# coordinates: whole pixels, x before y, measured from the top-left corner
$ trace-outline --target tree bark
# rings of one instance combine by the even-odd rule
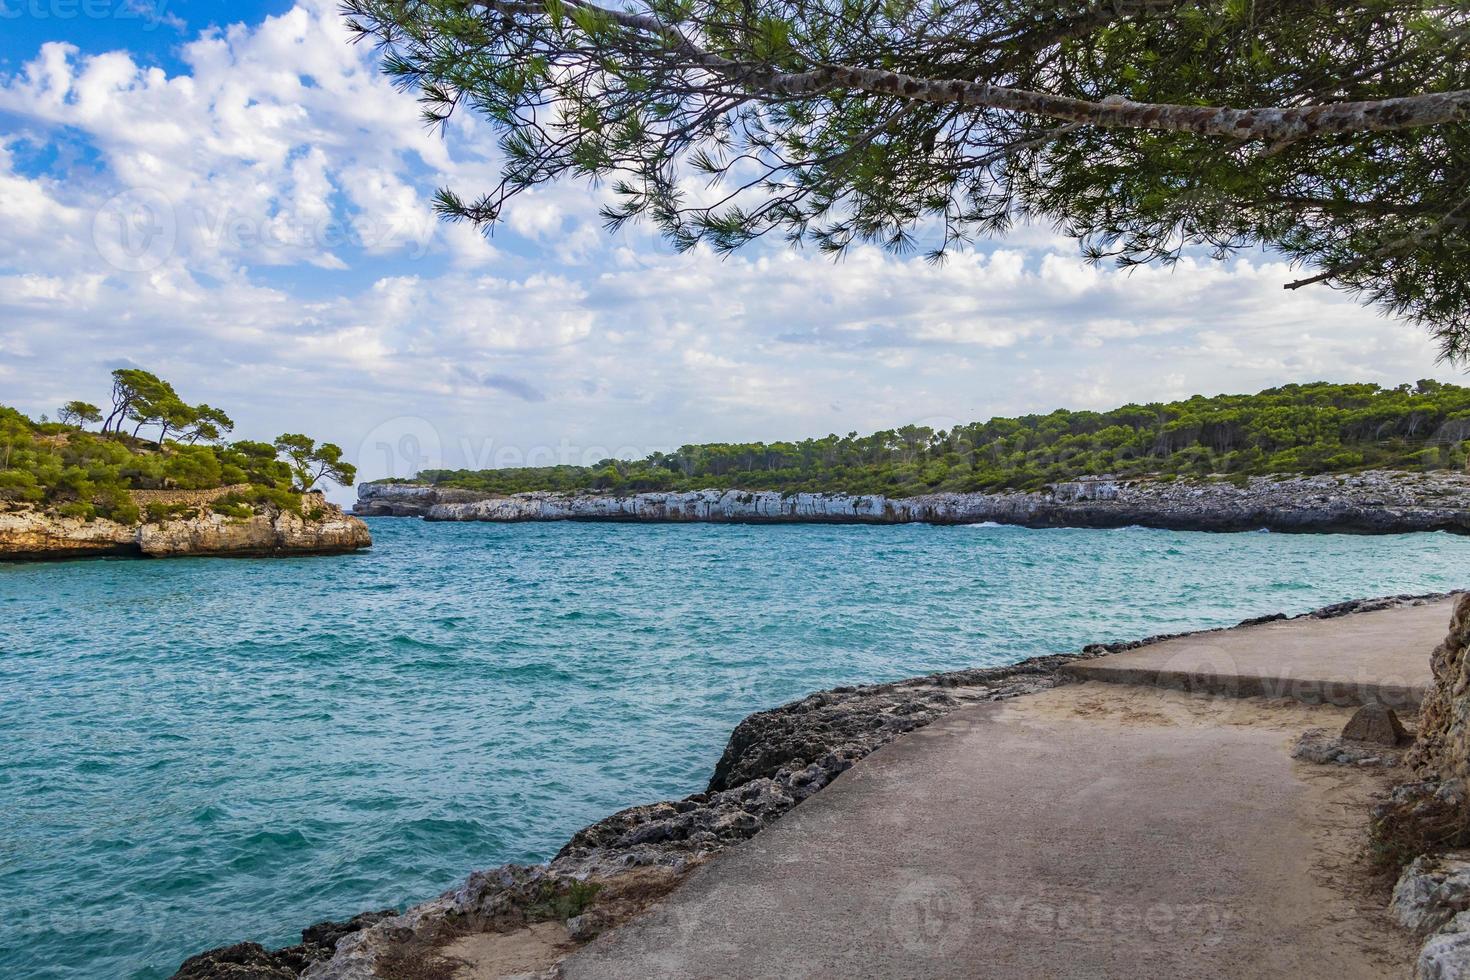
[[[735,61],[704,50],[675,28],[649,15],[613,10],[577,0],[566,0],[567,8],[588,10],[625,28],[650,35],[650,39],[750,94],[808,97],[845,89],[915,101],[1001,109],[1085,125],[1178,132],[1281,144],[1316,135],[1402,130],[1470,120],[1470,89],[1379,100],[1322,104],[1287,108],[1267,107],[1238,108],[1133,102],[1117,95],[1097,102],[958,79],[931,79],[877,69],[836,65],[820,66],[804,72],[783,72],[754,64]],[[545,6],[514,0],[487,0],[478,5],[508,15],[548,16]]]

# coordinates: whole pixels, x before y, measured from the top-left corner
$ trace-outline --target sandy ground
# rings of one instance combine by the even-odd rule
[[[578,946],[569,940],[564,924],[559,922],[543,922],[512,933],[482,933],[465,936],[444,948],[445,957],[458,963],[453,976],[462,980],[489,980],[544,971]]]

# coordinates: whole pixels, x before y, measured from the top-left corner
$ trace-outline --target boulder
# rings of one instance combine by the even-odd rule
[[[1434,932],[1459,915],[1470,910],[1470,851],[1453,851],[1419,856],[1404,870],[1394,889],[1390,910],[1399,923],[1410,930],[1423,934]]]
[[[1394,710],[1378,703],[1370,703],[1360,708],[1347,723],[1342,732],[1342,739],[1392,747],[1397,746],[1409,739]]]
[[[1339,737],[1324,729],[1310,729],[1299,738],[1292,751],[1292,757],[1297,760],[1319,764],[1392,767],[1399,764],[1401,754],[1376,744]]]
[[[595,937],[606,928],[608,924],[606,916],[601,911],[593,910],[567,919],[566,925],[570,939],[580,942],[588,941]]]
[[[1416,965],[1415,980],[1462,980],[1470,975],[1470,912],[1461,912],[1447,923],[1423,945]]]

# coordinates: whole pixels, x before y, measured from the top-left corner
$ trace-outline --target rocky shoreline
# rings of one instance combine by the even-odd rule
[[[244,976],[284,980],[372,980],[406,955],[431,958],[437,945],[468,932],[511,929],[537,922],[565,920],[572,942],[585,941],[618,921],[588,898],[604,888],[611,894],[635,879],[648,897],[668,892],[690,870],[722,850],[755,836],[874,750],[967,704],[1005,700],[1075,682],[1064,668],[1079,661],[1188,634],[1167,634],[1135,641],[1089,644],[1080,653],[1044,656],[1005,666],[954,671],[879,684],[833,688],[748,717],[735,728],[705,790],[680,800],[629,807],[577,832],[546,865],[506,865],[472,874],[459,886],[398,915],[392,910],[363,914],[345,923],[323,922],[304,930],[302,944],[271,951],[255,943],[241,943],[201,953],[184,963],[173,980],[236,980]],[[1291,618],[1281,614],[1244,620],[1239,626],[1286,619],[1324,619],[1445,599],[1446,594],[1392,596],[1338,603]]]
[[[534,492],[507,496],[420,484],[372,483],[361,485],[353,513],[362,516],[413,516],[432,521],[596,521],[710,523],[972,524],[989,522],[1030,527],[1152,527],[1176,530],[1313,532],[1379,534],[1424,531],[1470,532],[1470,476],[1446,471],[1415,473],[1372,471],[1354,474],[1301,477],[1253,477],[1246,481],[1120,480],[1100,477],[1055,484],[1036,492],[940,493],[908,497],[728,490],[639,493],[635,494]]]
[[[365,524],[317,494],[306,494],[301,514],[266,504],[247,517],[234,517],[214,512],[206,499],[190,510],[162,520],[125,524],[102,518],[88,520],[65,517],[33,509],[0,510],[0,561],[35,561],[106,557],[155,558],[200,556],[227,557],[340,554],[372,546],[371,534]]]

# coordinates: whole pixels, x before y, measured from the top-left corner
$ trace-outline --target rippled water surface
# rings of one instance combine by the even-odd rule
[[[701,790],[732,726],[748,713],[826,687],[1074,650],[1088,642],[1209,626],[1361,596],[1442,590],[1466,584],[1470,540],[1441,534],[1371,537],[952,527],[776,527],[439,524],[377,519],[373,552],[349,557],[257,561],[77,562],[0,568],[0,977],[166,977],[190,952],[246,937],[281,945],[314,920],[431,897],[475,867],[548,857],[573,831],[618,807]]]

